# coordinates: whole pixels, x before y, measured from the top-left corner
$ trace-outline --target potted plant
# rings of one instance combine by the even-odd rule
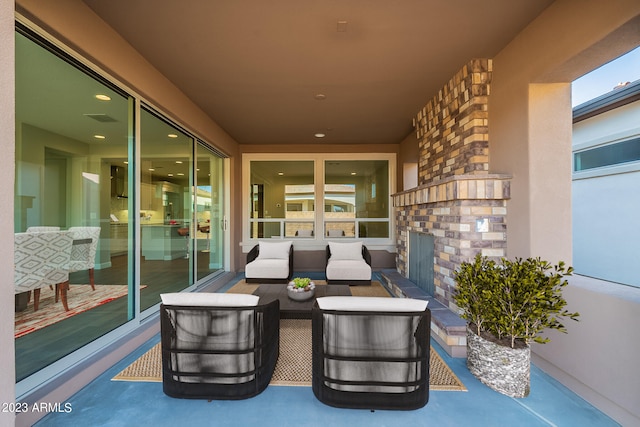
[[[287,286],[288,296],[292,299],[302,301],[307,300],[313,297],[315,293],[315,283],[309,278],[294,278]]]
[[[467,366],[478,379],[495,390],[513,397],[527,397],[530,387],[530,342],[545,343],[550,339],[540,335],[545,329],[553,329],[566,333],[566,329],[560,320],[564,318],[578,320],[579,313],[566,310],[567,301],[562,297],[562,290],[568,283],[564,276],[572,275],[573,267],[566,267],[563,262],[553,265],[538,258],[517,258],[513,261],[502,258],[499,263],[477,254],[473,262],[464,262],[454,274],[457,287],[453,298],[460,310],[460,316],[468,321],[467,334]]]

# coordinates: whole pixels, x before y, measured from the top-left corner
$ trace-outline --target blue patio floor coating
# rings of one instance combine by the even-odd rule
[[[111,379],[159,341],[159,334],[119,362],[68,400],[72,410],[66,413],[51,413],[34,425],[39,426],[250,426],[276,427],[325,426],[373,427],[384,426],[478,426],[536,426],[599,427],[620,425],[532,364],[531,374],[531,393],[527,398],[519,399],[507,397],[488,388],[472,376],[467,368],[465,359],[449,357],[433,339],[431,344],[467,388],[467,392],[447,391],[430,391],[429,402],[425,407],[412,411],[357,410],[334,408],[323,404],[316,399],[310,387],[270,386],[262,393],[254,398],[236,401],[214,401],[177,399],[166,396],[162,391],[162,383],[112,381]]]

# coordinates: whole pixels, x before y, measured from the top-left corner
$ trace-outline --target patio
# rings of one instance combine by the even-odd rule
[[[160,336],[155,336],[108,370],[66,402],[60,402],[60,412],[51,413],[34,425],[39,426],[95,425],[106,426],[151,425],[202,425],[231,426],[246,425],[279,426],[297,425],[304,426],[326,425],[339,426],[409,426],[416,425],[463,426],[617,426],[618,424],[538,368],[532,365],[530,396],[524,399],[514,399],[495,392],[482,384],[471,375],[465,365],[465,359],[449,357],[433,339],[432,346],[466,386],[468,392],[431,391],[429,402],[424,408],[413,411],[376,411],[339,409],[324,405],[315,398],[310,387],[269,386],[263,393],[251,399],[236,401],[214,401],[173,399],[163,394],[161,383],[111,381],[113,377],[158,342]],[[236,281],[232,281],[219,292],[225,291]]]

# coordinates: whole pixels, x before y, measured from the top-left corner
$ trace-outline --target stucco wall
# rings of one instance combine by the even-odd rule
[[[491,148],[489,169],[491,173],[507,173],[513,176],[508,216],[509,231],[508,256],[540,256],[554,262],[560,260],[572,263],[571,190],[571,111],[570,82],[595,68],[640,45],[640,3],[635,0],[618,0],[607,3],[605,8],[600,0],[561,0],[555,2],[495,57],[493,63],[490,136]],[[629,300],[611,283],[606,294],[571,285],[565,293],[571,309],[581,311],[583,321],[572,325],[568,335],[557,336],[548,344],[533,349],[542,368],[624,425],[640,425],[640,394],[637,389],[638,364],[626,356],[640,352],[640,337],[637,329],[638,302]],[[626,337],[625,346],[620,347],[620,337]],[[577,361],[585,368],[576,370]],[[602,351],[606,351],[608,358],[600,356]]]
[[[0,133],[0,150],[3,154],[0,164],[0,180],[3,184],[0,194],[0,204],[6,212],[13,212],[14,164],[15,116],[14,104],[15,100],[15,87],[14,64],[15,51],[14,46],[14,19],[13,2],[4,1],[0,3],[0,67]],[[15,402],[14,323],[14,295],[13,286],[9,286],[13,281],[13,243],[0,245],[0,283],[1,301],[0,314],[0,364],[3,368],[0,377],[0,402],[5,403]],[[0,221],[0,236],[13,236],[13,221]],[[9,426],[14,424],[14,413],[0,411],[0,425]]]

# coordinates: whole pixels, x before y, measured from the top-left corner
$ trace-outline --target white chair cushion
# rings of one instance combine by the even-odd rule
[[[224,307],[256,306],[259,300],[258,296],[246,294],[222,293],[165,293],[160,295],[162,300],[163,304],[167,305],[190,306],[201,306]]]
[[[326,276],[328,280],[371,280],[372,268],[366,263],[362,257],[358,260],[334,260],[333,256],[332,256],[326,266]]]
[[[250,278],[285,279],[289,277],[289,259],[263,259],[257,258],[245,266],[245,277]]]
[[[427,307],[428,301],[406,298],[370,297],[331,296],[317,298],[319,308],[326,310],[357,311],[403,312],[413,312],[424,311]]]
[[[329,246],[332,260],[363,260],[362,253],[362,242],[329,242]]]
[[[288,259],[290,250],[292,243],[291,241],[273,242],[269,242],[259,241],[259,253],[257,259]]]

